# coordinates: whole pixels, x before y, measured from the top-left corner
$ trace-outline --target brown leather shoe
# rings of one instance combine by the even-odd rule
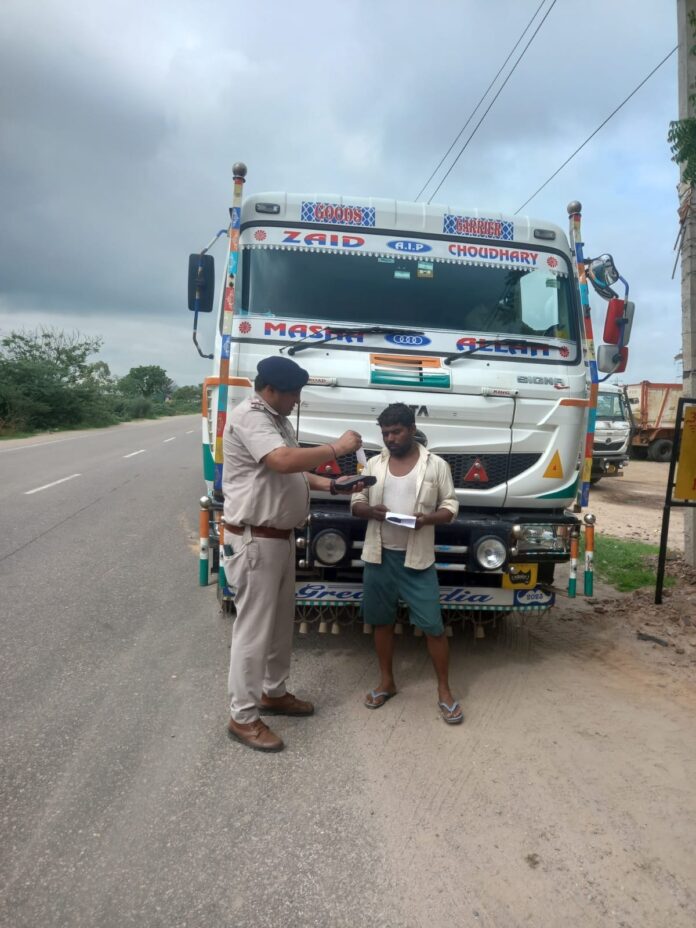
[[[277,752],[282,750],[284,746],[282,739],[273,732],[262,720],[258,719],[250,723],[238,723],[234,719],[230,719],[227,726],[230,737],[255,750],[267,752]]]
[[[270,697],[265,694],[262,695],[260,707],[260,712],[263,714],[294,716],[310,716],[314,714],[314,706],[311,702],[298,699],[297,697],[287,691],[283,696],[277,697]]]

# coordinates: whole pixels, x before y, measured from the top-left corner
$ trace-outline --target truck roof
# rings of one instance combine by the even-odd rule
[[[266,192],[252,195],[243,202],[241,223],[269,223],[283,220],[294,223],[305,223],[315,226],[328,225],[367,230],[401,232],[416,235],[434,235],[458,238],[521,242],[540,247],[558,248],[569,254],[570,250],[565,232],[558,225],[530,217],[507,215],[493,210],[398,200],[349,196],[337,194],[294,194],[283,192]]]

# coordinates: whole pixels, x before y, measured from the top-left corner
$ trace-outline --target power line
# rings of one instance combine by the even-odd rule
[[[453,169],[473,138],[492,107],[514,73],[517,67],[558,0],[552,0],[551,4],[546,11],[539,24],[517,59],[515,63],[487,108],[460,150],[449,168],[436,188],[431,195],[427,202],[430,203],[441,187]]]
[[[636,87],[623,101],[591,134],[538,189],[516,210],[514,215],[516,215],[536,197],[563,169],[585,146],[621,109],[637,92],[677,50],[678,46],[675,46],[660,62]]]
[[[507,64],[526,34],[542,8],[546,0],[541,0],[539,5],[496,74],[491,81],[467,119],[461,130],[450,145],[448,149],[442,157],[438,164],[420,190],[415,199],[418,200],[430,183],[462,135]]]

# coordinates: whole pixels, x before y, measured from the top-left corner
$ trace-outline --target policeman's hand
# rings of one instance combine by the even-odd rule
[[[362,445],[362,439],[360,434],[353,430],[347,430],[332,444],[338,457],[353,452]]]
[[[354,475],[349,475],[337,478],[334,482],[335,492],[338,494],[343,494],[350,495],[361,492],[365,486],[363,482],[359,482],[348,487],[343,486],[342,481],[354,479]]]
[[[382,504],[378,504],[378,505],[371,507],[371,511],[370,518],[371,518],[379,522],[384,522],[387,514],[388,510],[386,506]]]

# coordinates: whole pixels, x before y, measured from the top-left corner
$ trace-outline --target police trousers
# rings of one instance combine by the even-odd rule
[[[228,684],[231,718],[240,723],[250,723],[259,717],[259,708],[262,692],[271,697],[284,696],[290,668],[295,609],[295,544],[294,533],[287,539],[252,537],[248,528],[242,537],[226,533],[225,542],[233,547],[233,556],[221,558],[228,584],[235,589],[236,616],[233,623]]]

